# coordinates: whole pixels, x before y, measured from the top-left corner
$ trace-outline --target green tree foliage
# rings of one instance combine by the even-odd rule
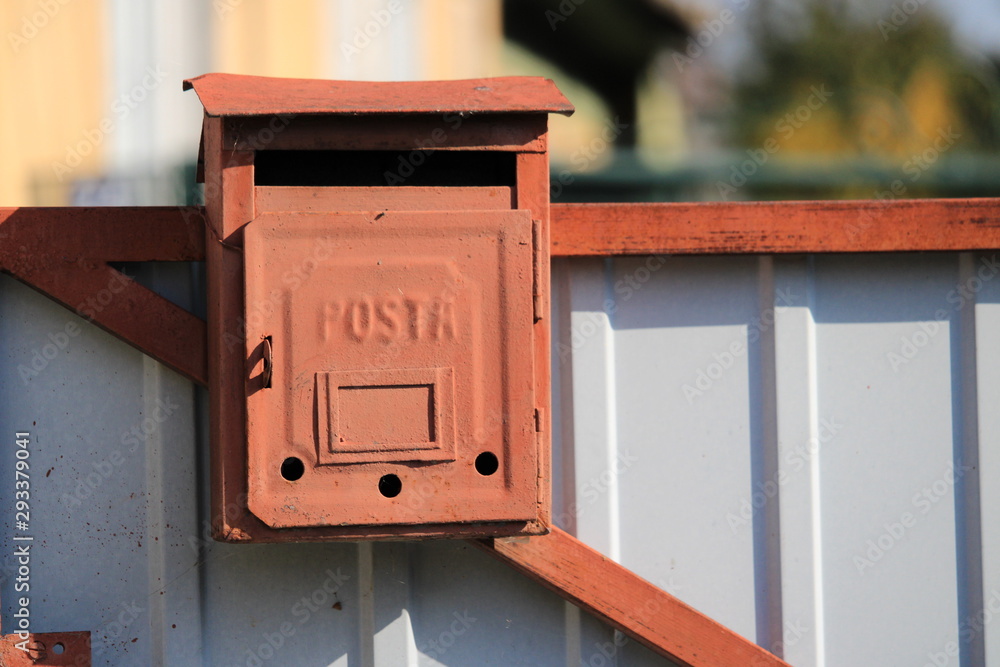
[[[750,19],[751,53],[738,77],[733,94],[732,140],[736,145],[757,146],[776,136],[785,154],[862,156],[899,161],[933,144],[940,132],[949,130],[959,137],[952,145],[962,151],[995,152],[1000,146],[1000,88],[995,64],[977,62],[962,52],[947,24],[928,5],[909,0],[892,5],[851,3],[843,0],[757,1]],[[822,109],[815,110],[792,136],[775,131],[783,118],[801,108],[814,86],[825,86],[834,94]]]

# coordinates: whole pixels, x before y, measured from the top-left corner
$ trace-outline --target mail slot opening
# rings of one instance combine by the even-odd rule
[[[305,186],[312,187],[335,186],[351,187],[408,186],[465,186],[469,187],[514,186],[516,174],[515,153],[502,151],[477,151],[419,150],[405,151],[270,150],[256,151],[254,162],[254,181],[256,186]]]

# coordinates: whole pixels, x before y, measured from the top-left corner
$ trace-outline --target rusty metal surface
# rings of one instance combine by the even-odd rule
[[[531,427],[530,445],[534,466],[523,502],[533,504],[529,519],[456,523],[453,515],[419,517],[411,508],[403,512],[413,523],[386,523],[400,518],[387,515],[375,523],[354,518],[355,523],[274,528],[254,515],[247,507],[252,475],[275,474],[274,461],[268,461],[263,467],[248,459],[247,411],[244,383],[249,371],[243,345],[247,327],[253,327],[245,309],[243,239],[245,226],[260,215],[254,197],[254,154],[246,133],[254,132],[256,118],[217,118],[207,114],[204,124],[204,171],[207,191],[208,259],[209,364],[212,446],[212,525],[215,538],[233,542],[312,541],[335,539],[400,539],[541,534],[547,530],[550,515],[549,442],[547,414],[549,380],[547,359],[548,320],[531,323],[530,252],[527,267],[528,330],[534,337],[526,348],[536,370],[533,386],[529,379],[526,416],[517,416]],[[517,150],[517,180],[507,204],[526,211],[541,222],[544,231],[538,238],[547,240],[548,194],[546,118],[543,113],[480,114],[462,122],[461,129],[448,133],[448,149]],[[427,126],[428,115],[377,115],[362,117],[303,115],[267,145],[271,147],[305,127],[316,129],[299,148],[336,149],[350,145],[354,150],[412,146],[421,131],[441,128]],[[420,207],[415,201],[402,202],[390,196],[378,209]],[[281,346],[275,340],[273,386],[280,381]],[[358,127],[347,133],[348,124],[361,123],[363,145],[356,145]],[[411,393],[401,398],[411,411],[420,399]],[[356,370],[349,367],[314,370],[312,382],[317,382],[316,373]],[[310,444],[304,444],[318,463],[317,435]],[[405,461],[408,468],[441,464]],[[434,402],[433,411],[447,412],[447,405]],[[439,210],[435,200],[422,205],[429,210]],[[399,502],[419,504],[420,498],[407,497]],[[547,254],[540,252],[540,264],[547,268]],[[517,469],[501,461],[505,485],[507,468]],[[489,208],[500,209],[500,202],[489,202]],[[340,465],[370,466],[379,464],[357,463]],[[456,449],[463,447],[456,432]],[[254,363],[262,361],[255,355],[249,360]],[[537,423],[544,432],[534,432]]]
[[[184,90],[194,88],[209,116],[243,116],[285,114],[334,114],[351,115],[362,114],[469,113],[549,113],[572,114],[574,109],[551,80],[538,77],[509,77],[452,81],[390,82],[370,82],[280,78],[213,73],[185,80]]]
[[[103,263],[67,260],[20,266],[10,274],[69,308],[85,320],[94,324],[199,384],[207,384],[206,325],[204,321]]]
[[[0,270],[53,298],[89,321],[200,384],[207,384],[206,326],[204,321],[133,281],[108,265],[107,261],[196,261],[204,258],[204,216],[201,207],[82,207],[78,208],[20,208],[0,209]]]
[[[594,256],[669,253],[674,254],[739,254],[987,250],[1000,247],[1000,198],[945,200],[899,200],[708,203],[665,203],[553,204],[552,209],[552,256]]]
[[[250,511],[272,527],[531,521],[538,517],[538,459],[535,424],[532,295],[533,250],[530,215],[519,210],[466,212],[391,212],[372,214],[262,214],[245,228],[248,462]],[[274,343],[271,387],[264,387],[262,353],[267,339]]]
[[[204,259],[204,213],[202,207],[34,207],[0,208],[0,270],[15,270],[21,265],[47,261],[51,259],[118,261],[198,261]]]
[[[455,210],[510,209],[512,205],[512,192],[509,186],[473,187],[310,187],[281,186],[258,186],[254,188],[255,204],[258,211],[299,211],[303,212],[413,210]]]
[[[0,667],[90,667],[91,663],[90,631],[79,632],[31,633],[25,640],[15,634],[0,637]]]
[[[547,153],[521,153],[516,156],[516,178],[517,186],[515,204],[517,209],[530,212],[533,222],[533,236],[538,248],[533,269],[537,282],[533,287],[535,314],[542,313],[544,317],[535,320],[533,328],[533,355],[536,372],[535,383],[535,399],[538,449],[540,454],[537,491],[539,512],[539,526],[546,527],[551,524],[552,498],[551,450],[552,446],[551,401],[551,319],[548,315],[550,311],[550,258],[547,250],[549,243],[549,157]]]
[[[547,118],[544,114],[484,114],[460,116],[448,113],[441,115],[409,115],[403,123],[398,116],[362,116],[310,115],[284,116],[277,122],[274,116],[227,117],[224,145],[242,151],[267,150],[398,150],[473,151],[494,150],[522,152],[545,152],[547,148],[546,138]]]
[[[215,539],[240,542],[252,539],[267,527],[246,510],[247,477],[245,393],[244,382],[246,371],[243,344],[245,339],[242,249],[234,245],[242,236],[240,229],[255,216],[253,169],[253,153],[232,152],[223,142],[224,119],[205,116],[203,123],[205,188],[206,198],[206,291],[208,335],[207,350],[209,384],[211,509],[210,522]]]

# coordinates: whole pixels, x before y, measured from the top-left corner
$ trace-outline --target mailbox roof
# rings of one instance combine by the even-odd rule
[[[194,88],[209,116],[251,116],[277,114],[326,114],[349,115],[378,114],[500,113],[548,113],[573,114],[574,108],[551,80],[539,77],[511,77],[446,81],[368,82],[280,78],[213,73],[186,80],[183,89]]]

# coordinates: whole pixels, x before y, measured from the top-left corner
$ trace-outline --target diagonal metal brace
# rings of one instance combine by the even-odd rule
[[[624,633],[655,652],[680,664],[693,667],[789,667],[786,662],[703,614],[622,566],[614,562],[562,530],[552,526],[551,534],[524,538],[472,540],[471,543]]]
[[[132,207],[124,208],[0,208],[0,269],[73,310],[79,315],[199,384],[207,385],[206,325],[204,321],[128,278],[108,265],[109,261],[196,261],[204,258],[204,218],[200,207]]]

